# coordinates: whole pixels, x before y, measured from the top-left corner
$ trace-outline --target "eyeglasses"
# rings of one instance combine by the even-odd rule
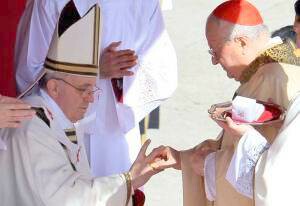
[[[101,91],[101,89],[95,86],[93,90],[92,90],[89,88],[80,88],[70,83],[63,79],[56,78],[54,79],[59,80],[63,82],[77,90],[81,95],[82,97],[86,97],[91,96],[97,94],[97,97]]]

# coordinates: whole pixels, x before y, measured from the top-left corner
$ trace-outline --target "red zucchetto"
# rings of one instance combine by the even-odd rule
[[[212,13],[214,16],[220,19],[236,24],[247,26],[253,26],[258,25],[263,23],[263,20],[257,8],[247,1],[245,0],[229,0],[219,5]]]

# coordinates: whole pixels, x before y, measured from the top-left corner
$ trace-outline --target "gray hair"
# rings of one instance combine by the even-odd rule
[[[232,23],[218,18],[213,15],[209,15],[209,20],[217,24],[219,28],[227,28],[222,31],[226,31],[225,32],[223,35],[225,39],[226,40],[230,41],[234,39],[235,38],[245,36],[249,38],[254,40],[258,38],[262,33],[268,34],[268,36],[270,36],[269,31],[267,26],[263,24],[252,26],[246,26]]]
[[[45,89],[47,85],[47,82],[52,79],[61,79],[67,77],[69,74],[53,71],[51,71],[47,70],[47,71],[44,76],[43,76],[39,82],[39,84],[40,88],[44,88]]]

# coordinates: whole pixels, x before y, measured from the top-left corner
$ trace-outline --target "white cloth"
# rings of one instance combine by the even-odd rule
[[[232,119],[235,120],[247,122],[250,122],[257,121],[264,111],[265,109],[263,105],[255,102],[257,101],[254,99],[249,98],[240,96],[237,96],[232,102]]]
[[[216,152],[211,152],[213,153],[208,154],[205,160],[204,167],[204,176],[205,190],[206,196],[209,201],[214,201],[216,196],[216,187],[215,178],[216,174],[215,169],[215,164]]]
[[[57,105],[44,93],[43,97],[37,96],[31,96],[24,100],[34,106],[44,108],[46,114],[50,122],[50,127],[37,117],[22,123],[22,127],[15,129],[13,128],[0,130],[0,138],[5,141],[8,147],[7,151],[0,151],[0,197],[2,206],[38,206],[47,205],[52,206],[56,205],[67,206],[106,206],[125,205],[127,194],[126,182],[123,175],[118,175],[107,177],[97,178],[93,178],[91,174],[82,141],[81,137],[77,135],[78,140],[78,144],[73,144],[67,137],[60,125],[69,125],[70,121],[64,122],[65,117]],[[50,111],[50,107],[56,109]],[[74,165],[75,169],[73,169],[72,164]]]
[[[270,145],[264,137],[260,133],[253,129],[250,129],[245,133],[239,141],[237,148],[232,158],[228,169],[226,174],[226,178],[238,192],[252,199],[253,197],[253,181],[255,166],[259,158],[264,151],[268,149]]]
[[[300,131],[300,96],[298,92],[297,98],[292,101],[288,109],[284,123],[278,135],[268,150],[263,153],[256,166],[255,173],[255,205],[260,206],[271,206],[294,205],[299,205],[299,190],[300,180],[299,176],[300,172],[299,159],[299,149],[300,141],[299,137]]]
[[[125,77],[123,81],[123,104],[117,103],[112,88],[110,80],[103,79],[97,81],[97,86],[103,90],[99,100],[94,103],[89,110],[90,115],[96,112],[96,120],[87,132],[90,136],[90,148],[89,155],[93,172],[97,176],[119,173],[127,170],[137,155],[141,145],[139,127],[138,122],[170,96],[176,88],[177,80],[177,64],[174,49],[165,30],[158,0],[75,0],[74,3],[82,16],[92,4],[99,3],[101,10],[103,22],[101,44],[102,50],[114,41],[123,41],[119,49],[130,49],[135,50],[139,58],[139,64],[131,70],[136,74],[132,77]],[[59,14],[68,0],[35,0],[29,1],[19,26],[16,47],[16,77],[19,91],[23,91],[36,77],[42,68]]]

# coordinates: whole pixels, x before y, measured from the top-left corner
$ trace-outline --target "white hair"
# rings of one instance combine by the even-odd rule
[[[39,86],[42,88],[46,88],[47,82],[52,79],[61,79],[66,77],[70,75],[65,73],[60,72],[47,70],[46,72],[39,82]]]
[[[213,16],[215,15],[210,15],[208,21],[211,21],[217,24],[220,29],[225,32],[223,35],[225,39],[230,41],[234,39],[235,38],[245,36],[249,38],[254,40],[258,38],[263,33],[268,34],[266,35],[270,36],[269,31],[267,26],[263,24],[252,26],[246,26],[232,23],[225,20],[219,19],[220,18]],[[227,29],[222,29],[222,28],[226,28]]]

